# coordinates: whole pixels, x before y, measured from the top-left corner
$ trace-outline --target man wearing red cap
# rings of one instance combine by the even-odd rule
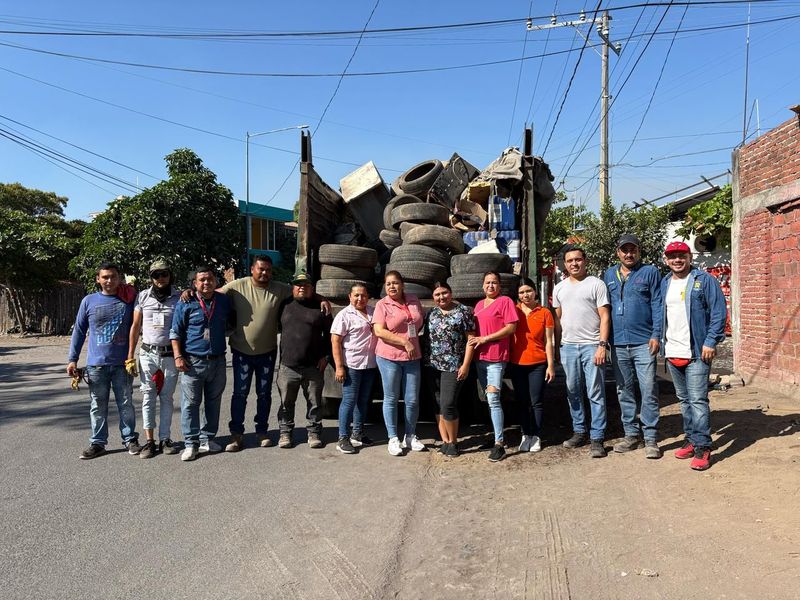
[[[675,452],[676,458],[685,459],[692,458],[690,466],[695,470],[704,470],[710,467],[710,410],[708,396],[708,378],[712,361],[716,353],[716,345],[725,339],[724,330],[727,312],[724,296],[716,279],[708,273],[692,266],[690,248],[685,242],[675,241],[668,244],[665,250],[665,260],[672,273],[662,280],[661,291],[664,300],[663,323],[664,340],[663,350],[681,407],[686,438],[681,448]]]

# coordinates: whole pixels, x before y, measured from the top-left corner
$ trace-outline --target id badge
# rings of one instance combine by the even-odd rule
[[[210,332],[208,328],[205,328],[203,332],[203,340],[205,341],[209,341],[210,339]]]
[[[415,324],[413,323],[408,323],[407,329],[407,333],[409,338],[413,338],[417,337],[417,329]]]
[[[153,328],[164,328],[165,322],[165,317],[164,313],[158,312],[153,314],[152,322]]]
[[[621,302],[617,305],[616,310],[616,314],[620,316],[622,316],[624,313],[624,304]]]

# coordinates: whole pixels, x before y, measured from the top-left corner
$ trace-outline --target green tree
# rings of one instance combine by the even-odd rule
[[[554,204],[549,213],[545,222],[542,240],[538,240],[538,260],[540,265],[550,264],[551,259],[556,256],[565,243],[574,237],[576,232],[584,229],[592,222],[596,220],[596,216],[585,209],[585,207],[572,204],[561,206],[554,206],[568,201],[565,192],[558,192]]]
[[[165,157],[169,178],[133,197],[123,197],[109,203],[108,208],[86,227],[82,240],[82,251],[70,265],[90,290],[94,288],[94,271],[97,265],[106,260],[116,261],[127,275],[134,275],[139,282],[147,282],[150,262],[157,257],[165,258],[173,267],[180,285],[185,284],[189,272],[201,263],[209,263],[221,272],[235,265],[244,252],[241,218],[230,190],[217,182],[216,176],[191,149],[182,148]]]
[[[590,221],[583,232],[581,245],[586,251],[589,261],[588,267],[591,274],[600,276],[608,267],[617,262],[616,249],[617,240],[624,234],[632,234],[637,236],[641,243],[642,263],[660,266],[660,260],[666,240],[669,217],[666,209],[653,206],[646,206],[636,209],[623,205],[616,209],[609,201],[601,205],[600,218]]]
[[[731,244],[731,229],[733,221],[732,194],[732,186],[728,184],[720,189],[714,197],[696,205],[689,209],[683,224],[675,233],[685,239],[692,235],[700,236],[711,235],[715,236],[720,246],[730,250]]]
[[[64,217],[64,208],[69,200],[65,197],[58,196],[53,192],[47,192],[35,189],[27,188],[19,183],[0,183],[0,207],[16,210],[31,216],[37,217],[47,215]]]

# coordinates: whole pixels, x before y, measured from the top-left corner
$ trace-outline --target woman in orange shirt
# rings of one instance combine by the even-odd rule
[[[519,302],[516,306],[519,316],[518,326],[513,336],[511,362],[511,371],[516,399],[521,408],[520,421],[523,434],[519,452],[537,452],[541,450],[540,434],[543,412],[543,395],[545,383],[553,381],[555,373],[554,332],[554,318],[550,310],[540,305],[538,291],[535,283],[528,278],[521,278],[518,290]]]

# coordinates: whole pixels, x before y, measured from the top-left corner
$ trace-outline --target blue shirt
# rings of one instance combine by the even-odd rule
[[[718,281],[707,272],[693,266],[688,276],[685,298],[685,303],[690,331],[690,336],[692,352],[692,360],[701,358],[703,346],[715,348],[717,344],[725,339],[724,331],[727,317],[727,307],[725,298]],[[662,279],[661,284],[662,297],[665,297],[672,277],[671,273]],[[666,306],[663,307],[661,319],[663,324],[662,330],[666,335],[667,323]],[[664,343],[661,352],[663,356]]]
[[[132,323],[133,303],[125,303],[118,296],[104,295],[99,291],[83,298],[78,311],[71,339],[68,361],[77,363],[84,343],[88,335],[89,342],[88,347],[87,366],[123,366],[128,354],[128,341],[130,329]]]
[[[631,269],[626,279],[620,270],[619,265],[611,267],[607,270],[603,278],[608,289],[611,306],[612,328],[611,340],[614,345],[621,346],[647,344],[650,339],[661,340],[663,300],[660,284],[661,276],[659,272],[653,265],[640,265]]]
[[[205,310],[196,296],[190,302],[186,303],[179,302],[175,308],[170,335],[170,340],[179,340],[185,353],[203,356],[208,355],[221,355],[226,353],[226,344],[225,337],[227,321],[231,313],[231,303],[227,296],[216,291],[211,300],[204,300]],[[209,332],[209,340],[204,339],[204,333],[207,328]]]

